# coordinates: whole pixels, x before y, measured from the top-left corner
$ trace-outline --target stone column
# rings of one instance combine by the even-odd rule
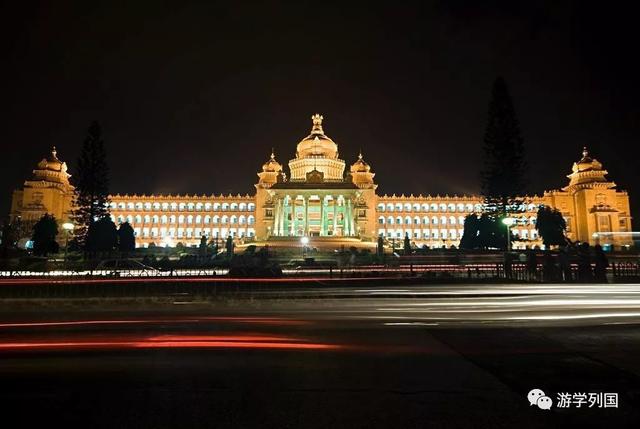
[[[304,200],[305,213],[304,216],[304,235],[308,236],[309,230],[309,222],[308,218],[309,208],[309,197],[305,195]]]
[[[289,227],[290,231],[290,236],[295,236],[295,229],[296,215],[295,211],[296,205],[296,198],[292,198],[291,201],[291,219]]]
[[[320,230],[320,236],[325,236],[326,234],[325,221],[325,208],[326,196],[322,196],[321,198],[320,207],[320,223],[321,221]]]
[[[284,229],[284,221],[286,213],[285,205],[287,196],[286,195],[282,198],[281,205],[281,209],[280,218],[279,229],[281,237],[286,235]]]
[[[336,236],[337,232],[337,203],[338,201],[337,196],[333,196],[333,235]]]
[[[347,197],[345,206],[344,223],[347,237],[352,235],[351,226],[351,199]]]
[[[273,220],[272,235],[277,237],[278,233],[278,221],[277,223],[279,209],[278,211],[279,200],[275,197],[274,197],[273,204]]]
[[[350,225],[351,235],[356,237],[357,233],[357,232],[355,228],[355,221],[356,215],[355,208],[355,204],[352,204],[350,208],[350,217],[351,221]]]

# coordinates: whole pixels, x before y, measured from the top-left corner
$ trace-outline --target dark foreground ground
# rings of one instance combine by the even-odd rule
[[[265,294],[213,303],[197,303],[184,296],[160,303],[140,302],[94,302],[0,303],[0,412],[8,427],[179,428],[237,427],[242,428],[439,428],[638,427],[640,420],[640,287],[631,284],[614,290],[592,286],[565,291],[545,287],[514,289],[503,285],[482,290],[460,287],[350,290],[344,298],[337,292],[326,298],[307,297],[303,289],[293,294],[295,299]],[[619,408],[557,408],[557,393],[618,392]],[[525,395],[533,388],[541,388],[555,402],[549,411],[530,406]]]

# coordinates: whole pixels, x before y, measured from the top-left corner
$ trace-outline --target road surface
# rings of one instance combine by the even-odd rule
[[[161,303],[98,301],[1,302],[0,343],[0,398],[3,420],[23,427],[50,426],[74,427],[161,428],[247,427],[264,428],[429,428],[638,427],[640,420],[640,285],[582,285],[560,286],[532,285],[462,285],[391,288],[298,288],[257,292],[213,302],[201,302],[192,296],[176,296]],[[584,404],[558,408],[559,393],[618,393],[617,407]],[[529,404],[527,392],[539,387],[554,401],[548,411]]]

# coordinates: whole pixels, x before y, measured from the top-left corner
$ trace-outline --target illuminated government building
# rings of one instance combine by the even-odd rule
[[[254,193],[242,195],[110,195],[111,216],[116,223],[129,222],[135,231],[138,247],[151,244],[173,246],[180,242],[186,245],[197,245],[203,235],[211,239],[233,237],[239,243],[266,243],[277,246],[298,243],[301,236],[308,236],[314,246],[338,247],[342,245],[373,246],[380,234],[388,240],[402,240],[407,234],[416,246],[443,247],[457,246],[462,235],[465,215],[482,211],[481,196],[377,195],[373,170],[360,153],[350,168],[339,155],[338,146],[323,130],[323,117],[317,114],[312,117],[311,133],[298,143],[294,158],[289,161],[289,177],[273,153],[261,167]],[[584,149],[581,159],[574,163],[568,182],[563,188],[528,197],[516,215],[517,221],[510,230],[521,239],[514,243],[514,247],[542,245],[535,227],[537,209],[542,204],[558,209],[567,220],[569,239],[595,244],[600,239],[617,246],[631,245],[631,218],[628,194],[606,178],[607,170]],[[51,213],[62,223],[69,219],[73,201],[73,187],[70,183],[66,164],[58,159],[55,147],[49,156],[38,163],[31,179],[26,181],[22,189],[14,191],[10,216],[12,221],[19,217],[23,223],[34,223],[45,213]]]

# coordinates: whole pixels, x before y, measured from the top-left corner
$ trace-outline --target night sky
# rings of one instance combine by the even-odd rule
[[[510,88],[522,129],[530,168],[531,192],[564,186],[572,163],[586,144],[621,188],[630,191],[635,213],[640,213],[640,176],[636,172],[640,150],[640,99],[637,16],[639,11],[614,2],[504,2],[454,1],[430,2],[344,2],[337,6],[323,1],[199,3],[60,1],[56,2],[14,2],[0,8],[3,19],[1,78],[3,111],[0,130],[3,163],[0,172],[0,211],[8,214],[11,191],[29,177],[34,166],[54,144],[73,170],[87,128],[93,119],[101,121],[107,147],[113,193],[253,193],[256,174],[274,146],[277,159],[284,164],[295,155],[295,144],[309,133],[312,113],[324,114],[324,131],[338,143],[341,157],[352,164],[360,148],[376,175],[380,193],[477,193],[482,141],[491,86],[496,76],[503,75]]]

